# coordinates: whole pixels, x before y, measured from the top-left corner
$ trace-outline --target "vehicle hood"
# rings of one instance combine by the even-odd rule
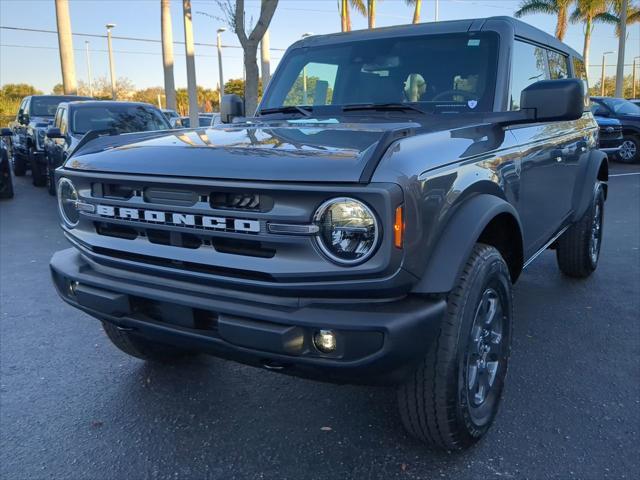
[[[599,126],[617,126],[621,125],[620,121],[618,119],[605,117],[597,116],[594,117]]]
[[[494,129],[495,124],[487,123],[483,115],[434,115],[419,123],[415,120],[356,123],[311,119],[267,121],[191,129],[170,130],[161,132],[146,132],[99,137],[87,142],[83,139],[65,163],[65,168],[96,172],[238,180],[309,182],[366,182],[388,148],[396,139],[439,131],[453,131],[458,128],[482,124]]]
[[[319,182],[357,182],[369,161],[378,153],[375,147],[386,139],[385,134],[390,131],[410,131],[418,125],[407,123],[381,124],[309,123],[280,122],[276,124],[225,126],[100,137],[80,147],[65,164],[65,168],[99,172],[247,180],[265,180]]]
[[[624,115],[620,115],[616,117],[620,122],[625,123],[631,123],[640,125],[640,115],[637,115],[628,114]]]
[[[34,128],[45,128],[52,124],[55,117],[51,116],[38,116],[36,117],[30,117],[29,121],[29,125]]]

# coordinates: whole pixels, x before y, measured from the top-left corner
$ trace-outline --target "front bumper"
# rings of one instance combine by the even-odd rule
[[[146,338],[285,373],[338,383],[355,383],[376,384],[401,382],[424,356],[437,332],[446,308],[444,299],[413,296],[391,299],[313,299],[297,297],[281,297],[209,287],[162,277],[142,275],[124,276],[115,269],[94,263],[72,248],[55,253],[50,264],[54,284],[63,300],[101,320],[116,324]],[[313,346],[313,334],[322,328],[336,331],[337,350],[329,354],[322,353]]]

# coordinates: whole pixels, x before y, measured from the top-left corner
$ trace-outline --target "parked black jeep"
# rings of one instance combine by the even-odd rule
[[[24,176],[27,170],[31,169],[33,185],[42,187],[45,183],[44,144],[45,132],[53,120],[57,105],[63,101],[88,99],[88,97],[75,96],[43,95],[32,95],[24,98],[21,102],[15,120],[9,125],[13,132],[12,143],[12,160],[15,176]]]
[[[512,338],[513,286],[526,266],[549,247],[556,250],[560,271],[571,277],[587,278],[598,266],[608,174],[607,156],[596,148],[598,128],[588,107],[581,56],[554,38],[512,18],[501,17],[385,28],[305,38],[288,48],[253,117],[217,127],[100,138],[82,145],[56,173],[62,229],[73,247],[55,254],[50,263],[54,282],[63,300],[101,320],[112,343],[130,355],[159,362],[203,352],[284,373],[336,382],[397,384],[401,419],[412,436],[447,449],[468,447],[484,435],[494,420],[503,389]],[[222,121],[242,115],[242,103],[236,97],[224,97]]]
[[[172,128],[165,116],[157,107],[146,103],[134,102],[104,101],[76,101],[59,103],[54,120],[50,128],[46,132],[44,144],[46,185],[50,194],[55,196],[56,188],[54,176],[54,170],[64,163],[69,154],[77,147],[85,135],[89,134],[93,137],[101,135],[113,135],[156,130],[168,130]]]

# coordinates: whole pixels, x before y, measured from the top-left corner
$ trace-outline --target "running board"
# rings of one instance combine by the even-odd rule
[[[550,240],[542,247],[524,264],[523,269],[524,269],[530,264],[551,245],[564,233],[568,230],[569,226],[567,226],[562,229]]]

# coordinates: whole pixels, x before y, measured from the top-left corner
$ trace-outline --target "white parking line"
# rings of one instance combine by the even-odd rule
[[[635,172],[634,173],[630,173],[616,174],[612,174],[608,176],[610,177],[614,177],[627,176],[636,175],[640,175],[640,172]]]

